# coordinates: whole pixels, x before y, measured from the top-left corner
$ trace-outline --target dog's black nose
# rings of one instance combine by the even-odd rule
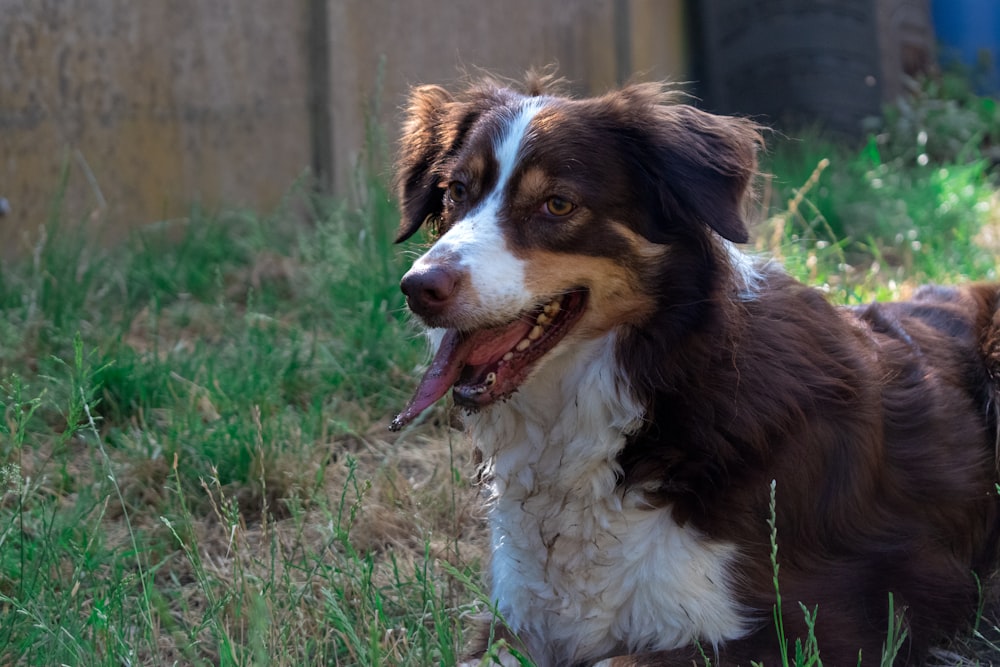
[[[454,298],[459,279],[457,272],[441,265],[428,268],[420,269],[411,269],[402,279],[400,286],[402,291],[406,295],[409,308],[418,315],[424,317],[431,317],[441,314],[449,305]]]

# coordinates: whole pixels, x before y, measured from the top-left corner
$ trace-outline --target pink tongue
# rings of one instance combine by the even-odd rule
[[[415,419],[418,415],[443,396],[458,379],[464,363],[462,356],[463,349],[457,331],[448,329],[430,366],[424,375],[413,396],[402,412],[395,417],[390,426],[390,430],[398,431]]]
[[[409,402],[402,412],[395,417],[390,426],[390,430],[397,431],[403,428],[444,395],[459,379],[462,369],[467,365],[478,366],[498,361],[522,339],[530,329],[530,325],[519,321],[501,329],[489,329],[476,332],[463,339],[456,330],[449,329],[443,338],[436,354]]]
[[[509,351],[513,350],[516,344],[527,335],[531,328],[530,324],[518,320],[504,328],[483,330],[472,334],[466,343],[473,345],[473,349],[469,352],[466,360],[467,364],[477,366],[496,362]]]

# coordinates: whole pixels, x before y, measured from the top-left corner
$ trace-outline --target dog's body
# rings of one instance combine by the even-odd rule
[[[540,666],[587,665],[611,658],[612,665],[689,665],[706,655],[716,664],[777,663],[780,655],[773,614],[775,599],[768,518],[773,483],[784,629],[790,641],[807,634],[799,602],[818,612],[815,630],[825,664],[877,664],[889,623],[889,595],[904,613],[910,640],[896,662],[919,661],[929,645],[970,619],[998,552],[998,504],[994,487],[1000,389],[1000,287],[986,286],[922,289],[911,302],[840,310],[772,265],[752,262],[732,246],[748,237],[740,211],[760,140],[756,126],[671,103],[658,86],[633,86],[597,99],[571,100],[532,86],[526,95],[487,82],[455,97],[434,86],[415,90],[399,163],[403,241],[429,219],[442,236],[402,279],[410,307],[430,328],[437,352],[413,399],[394,424],[399,428],[451,389],[483,458],[491,499],[493,595],[517,645]]]

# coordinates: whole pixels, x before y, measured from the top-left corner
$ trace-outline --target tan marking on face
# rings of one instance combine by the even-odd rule
[[[550,194],[550,190],[552,186],[552,182],[550,178],[544,170],[538,167],[532,167],[525,171],[520,180],[517,195],[518,198],[524,200],[541,200]]]
[[[627,239],[632,249],[628,256],[614,258],[576,255],[540,250],[529,250],[521,255],[526,261],[525,285],[535,295],[554,295],[582,286],[591,291],[586,313],[575,328],[575,333],[587,338],[601,335],[620,324],[641,322],[650,315],[655,307],[655,298],[643,288],[642,268],[664,261],[668,252],[667,246],[653,243],[620,223],[610,223],[616,232]]]
[[[628,240],[633,252],[645,262],[655,265],[665,260],[668,253],[668,245],[657,243],[653,243],[621,222],[612,221],[610,225],[615,232]]]
[[[652,296],[640,290],[638,276],[621,264],[608,258],[578,256],[547,252],[532,253],[526,273],[526,282],[529,289],[535,294],[554,295],[579,287],[586,287],[590,292],[586,314],[574,328],[574,332],[584,337],[593,337],[601,335],[618,325],[626,323],[639,323],[651,313],[655,305]]]
[[[465,171],[469,180],[467,184],[471,191],[471,195],[480,196],[484,178],[487,168],[487,158],[483,155],[479,153],[475,153],[471,157],[465,167]]]

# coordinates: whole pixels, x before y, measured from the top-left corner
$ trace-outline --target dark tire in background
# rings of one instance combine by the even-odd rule
[[[783,130],[819,124],[837,133],[859,135],[865,118],[878,114],[882,103],[878,17],[875,0],[704,0],[692,4],[696,12],[694,19],[703,39],[697,71],[700,84],[697,93],[703,97],[705,105],[714,111],[747,115]]]

